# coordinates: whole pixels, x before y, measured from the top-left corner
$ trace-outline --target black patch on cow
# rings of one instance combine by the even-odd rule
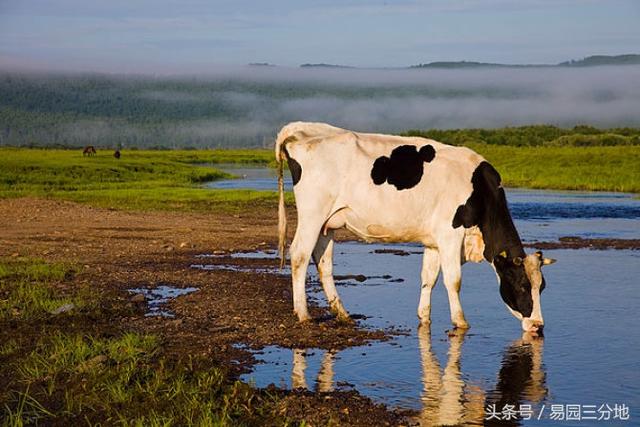
[[[302,173],[302,167],[299,162],[289,155],[285,147],[284,152],[287,159],[287,163],[292,177],[292,181],[294,186],[300,181]]]
[[[416,146],[412,145],[403,145],[395,148],[391,153],[390,157],[382,156],[375,160],[371,172],[371,177],[375,185],[382,185],[385,181],[394,186],[399,190],[409,189],[417,185],[420,181],[423,175],[425,162],[431,162],[435,157],[435,149],[430,145],[425,145],[418,150]]]
[[[525,317],[530,317],[532,309],[531,285],[525,271],[523,264],[517,265],[512,260],[517,257],[524,258],[525,254],[523,246],[510,214],[504,190],[501,186],[501,178],[499,173],[486,161],[479,164],[472,176],[473,191],[465,203],[457,208],[452,221],[453,228],[478,226],[481,230],[485,246],[483,255],[486,260],[493,263],[500,279],[500,293],[504,301],[514,310],[521,313]]]
[[[472,176],[473,191],[465,204],[458,207],[452,221],[453,228],[463,227],[468,228],[476,225],[480,228],[485,245],[484,256],[487,261],[492,262],[495,257],[504,251],[509,259],[517,257],[524,258],[525,254],[521,241],[512,220],[508,207],[504,190],[501,186],[501,178],[498,172],[486,161],[479,164]]]

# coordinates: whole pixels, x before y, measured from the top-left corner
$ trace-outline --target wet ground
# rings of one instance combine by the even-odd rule
[[[486,264],[466,264],[463,269],[462,303],[471,328],[466,334],[446,332],[450,329],[447,296],[440,282],[432,294],[432,328],[418,328],[416,313],[419,294],[420,247],[410,245],[369,245],[353,242],[340,242],[335,249],[335,274],[347,278],[338,282],[338,290],[347,309],[361,316],[363,325],[373,328],[396,327],[408,332],[389,341],[348,348],[340,351],[330,349],[266,347],[256,355],[262,362],[243,378],[264,387],[272,383],[289,388],[304,388],[317,391],[354,389],[364,395],[391,406],[418,410],[423,425],[462,424],[482,424],[488,407],[495,404],[499,412],[508,404],[524,410],[533,409],[532,420],[522,421],[523,425],[549,425],[562,409],[565,425],[580,425],[612,422],[614,418],[623,425],[625,416],[637,420],[640,416],[640,352],[639,305],[640,252],[624,248],[636,247],[640,235],[640,201],[627,194],[508,190],[508,197],[516,224],[524,240],[545,250],[545,255],[558,259],[558,263],[544,268],[547,286],[541,299],[546,324],[544,339],[521,334],[519,323],[507,311],[499,296],[494,271]],[[222,182],[215,185],[237,188],[275,189],[270,171],[246,170],[247,179]],[[275,260],[272,252],[234,255],[250,258],[266,269]],[[320,302],[324,300],[310,267],[310,294]],[[193,263],[212,272],[226,267],[216,261],[208,265],[205,257]],[[617,250],[591,250],[586,248],[610,248],[616,243],[628,241],[636,245],[619,246]],[[575,418],[568,405],[577,405],[581,421]],[[594,415],[602,420],[588,420]],[[600,240],[600,247],[591,244]]]

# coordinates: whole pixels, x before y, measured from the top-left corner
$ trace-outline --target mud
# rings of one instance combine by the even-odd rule
[[[624,250],[640,250],[640,239],[628,239],[606,238],[583,238],[575,236],[564,236],[555,241],[551,241],[533,242],[525,243],[525,246],[540,249],[586,249],[605,250],[611,249]]]
[[[270,345],[292,348],[342,349],[376,340],[387,340],[392,332],[360,327],[357,313],[352,323],[339,322],[315,300],[309,301],[313,322],[299,324],[292,313],[290,283],[287,275],[254,270],[259,265],[272,270],[277,267],[275,259],[252,259],[228,256],[233,252],[267,250],[276,246],[276,209],[256,209],[243,215],[131,212],[95,208],[75,203],[40,199],[0,199],[0,256],[41,258],[50,261],[66,261],[80,266],[73,283],[90,287],[102,299],[99,304],[113,308],[108,319],[95,319],[93,324],[82,326],[101,333],[121,329],[153,333],[162,339],[165,355],[179,358],[197,356],[225,369],[232,380],[248,370],[255,361],[251,351]],[[314,425],[337,421],[342,425],[392,425],[406,423],[403,413],[390,410],[353,391],[321,393],[276,390],[281,396],[281,413],[297,420],[306,420]],[[162,301],[157,311],[166,311],[175,317],[145,315],[151,312],[148,297],[163,286],[175,293],[187,293],[176,298]],[[213,254],[236,269],[211,271],[191,267],[203,263],[202,253]],[[294,211],[290,210],[291,231],[295,229]],[[5,333],[17,333],[6,328]]]

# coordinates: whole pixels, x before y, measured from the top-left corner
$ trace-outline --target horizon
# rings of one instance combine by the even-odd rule
[[[637,25],[640,14],[640,4],[631,0],[533,0],[447,1],[439,0],[419,1],[403,0],[394,2],[349,0],[345,2],[325,0],[313,5],[284,0],[266,5],[254,0],[235,1],[173,0],[161,5],[145,0],[134,3],[116,0],[105,5],[69,0],[36,4],[7,0],[0,7],[0,65],[4,68],[34,71],[90,72],[128,74],[200,74],[211,69],[244,66],[253,63],[267,63],[290,69],[308,63],[341,65],[365,69],[388,68],[393,69],[434,62],[480,62],[506,64],[551,65],[595,55],[618,55],[636,51],[640,43],[640,30]]]

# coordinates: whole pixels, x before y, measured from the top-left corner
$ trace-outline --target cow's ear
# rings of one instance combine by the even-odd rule
[[[548,265],[552,264],[556,262],[556,259],[546,258],[545,257],[542,261],[542,265]]]
[[[513,263],[518,266],[522,264],[523,260],[521,257],[516,257],[514,258],[513,259]]]

